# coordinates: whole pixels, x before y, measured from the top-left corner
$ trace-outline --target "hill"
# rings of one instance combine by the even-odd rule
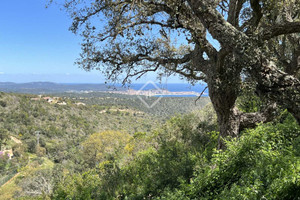
[[[74,91],[78,92],[87,91],[104,91],[113,90],[108,85],[104,84],[64,84],[49,82],[36,82],[22,83],[4,82],[0,82],[0,91],[7,92],[23,93],[40,94],[45,94],[61,92]],[[125,88],[120,87],[116,87],[119,89],[117,90],[122,90]]]
[[[108,156],[116,154],[107,154],[108,152],[113,151],[127,142],[126,151],[132,152],[124,158],[124,164],[130,161],[139,150],[146,148],[149,144],[143,135],[147,135],[160,127],[167,118],[176,113],[183,113],[202,108],[210,99],[204,98],[195,106],[193,98],[163,98],[151,109],[147,108],[137,97],[125,95],[100,93],[95,92],[86,94],[70,93],[63,93],[53,96],[40,96],[29,94],[17,94],[0,92],[0,151],[4,152],[0,157],[0,186],[3,194],[0,199],[7,199],[31,195],[35,196],[44,192],[40,187],[34,189],[35,195],[26,192],[35,185],[37,180],[42,177],[46,180],[55,181],[48,177],[56,176],[60,177],[65,173],[84,172],[96,163],[98,158],[102,160],[100,155],[91,160],[91,150],[99,148],[95,140],[88,139],[93,137],[97,133],[108,139],[102,139],[103,145],[108,145],[104,153]],[[8,152],[13,155],[9,157],[4,155]],[[51,167],[42,168],[45,163]],[[152,97],[155,101],[158,97]]]
[[[121,107],[134,109],[151,115],[157,118],[158,117],[164,120],[173,116],[177,114],[184,114],[189,113],[193,111],[202,109],[205,105],[209,103],[210,101],[209,97],[201,97],[196,103],[197,97],[152,97],[131,95],[117,94],[108,93],[102,92],[93,92],[89,93],[67,93],[53,94],[61,97],[68,97],[68,98],[76,101],[80,101],[90,105],[111,106],[117,106]],[[144,102],[139,99],[142,98]],[[152,103],[155,105],[151,107]],[[147,105],[143,104],[146,103]]]
[[[146,113],[136,110],[128,108],[125,110],[117,106],[110,106],[88,105],[84,106],[76,105],[76,101],[67,100],[68,105],[51,104],[42,99],[41,101],[31,100],[36,96],[32,95],[25,95],[0,93],[0,131],[2,135],[6,135],[13,136],[21,140],[26,145],[28,152],[35,153],[37,142],[39,142],[40,146],[45,149],[47,156],[56,162],[60,162],[67,158],[80,142],[89,135],[95,132],[99,132],[107,130],[121,130],[131,134],[138,132],[149,131],[152,127],[157,125],[158,121],[154,118]],[[7,144],[5,138],[1,139],[2,143],[2,148],[11,148],[11,145]]]

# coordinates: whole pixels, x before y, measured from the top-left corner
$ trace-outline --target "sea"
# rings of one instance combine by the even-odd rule
[[[164,84],[149,82],[147,83],[142,84],[140,83],[135,83],[130,85],[129,88],[136,90],[153,90],[158,89],[167,90],[171,92],[192,92],[203,93],[203,95],[201,96],[208,96],[208,89],[206,89],[206,84],[199,84],[193,85],[186,83],[174,83]],[[171,97],[194,97],[197,95],[164,95],[162,96]],[[205,89],[205,90],[204,93],[203,90],[204,90]]]

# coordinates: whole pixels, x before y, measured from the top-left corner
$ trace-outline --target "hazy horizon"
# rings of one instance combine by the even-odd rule
[[[52,74],[38,73],[22,74],[4,73],[0,73],[0,82],[13,82],[18,83],[39,82],[45,82],[68,83],[91,83],[95,84],[108,82],[109,83],[103,75],[99,72],[95,72],[91,73],[92,72],[86,72],[85,74],[69,73],[64,73],[58,74],[60,73]],[[148,73],[150,74],[146,74],[143,78],[136,80],[132,80],[133,83],[145,83],[149,81],[155,82],[159,82],[157,79],[156,74],[152,73]],[[172,76],[167,78],[163,78],[162,82],[165,83],[165,82],[170,83],[188,83],[184,80],[182,80],[176,76]]]

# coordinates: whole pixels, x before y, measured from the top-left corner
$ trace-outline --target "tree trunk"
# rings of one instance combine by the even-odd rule
[[[229,73],[233,71],[228,71],[230,72],[221,73],[217,76],[210,76],[207,82],[209,90],[209,95],[212,103],[217,115],[220,135],[218,145],[218,149],[223,149],[225,146],[221,138],[230,137],[238,137],[239,133],[246,128],[254,128],[258,123],[271,121],[274,117],[274,112],[277,108],[275,102],[266,107],[262,112],[250,113],[242,113],[235,107],[235,103],[238,96],[241,85],[240,86],[241,82],[239,73]]]
[[[228,110],[227,109],[226,113],[222,112],[217,112],[219,128],[220,133],[218,141],[218,149],[224,149],[225,146],[223,141],[222,139],[228,136],[233,137],[238,137],[240,126],[240,122],[237,111],[235,108],[232,108]]]
[[[215,77],[211,78],[208,82],[209,94],[210,98],[217,115],[218,122],[220,134],[219,142],[218,147],[220,149],[225,147],[222,141],[222,138],[229,136],[233,137],[237,137],[239,132],[239,126],[240,124],[237,109],[234,108],[236,100],[238,95],[239,84],[239,77],[235,77],[237,81],[231,81],[235,78],[231,78],[228,80],[230,76],[226,76],[222,75],[223,76]]]

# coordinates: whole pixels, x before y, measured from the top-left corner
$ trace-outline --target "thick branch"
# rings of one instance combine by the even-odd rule
[[[258,84],[257,89],[259,95],[265,97],[270,100],[275,102],[287,109],[295,117],[300,125],[300,82],[297,78],[286,73],[280,70],[271,62],[265,62],[260,67],[258,66],[251,70],[252,77],[255,78]]]
[[[241,113],[240,116],[240,131],[244,130],[246,128],[255,128],[258,123],[264,123],[272,121],[274,119],[277,106],[276,107],[276,103],[272,103],[274,104],[271,104],[265,109],[261,112],[249,113]]]
[[[190,6],[195,14],[209,31],[213,38],[218,40],[222,46],[232,50],[240,54],[243,54],[247,43],[249,38],[243,33],[237,30],[236,28],[226,21],[220,13],[210,5],[208,1],[192,0],[187,0]]]
[[[298,33],[300,33],[300,22],[286,22],[288,23],[274,25],[269,27],[265,28],[262,34],[262,39],[264,40],[268,40],[277,36],[285,34]]]
[[[239,15],[242,8],[242,6],[245,1],[246,0],[231,0],[229,3],[229,8],[227,21],[233,25],[234,27],[238,27],[239,23]]]
[[[262,11],[260,4],[260,0],[250,0],[250,4],[253,11],[252,14],[253,15],[251,19],[249,20],[251,21],[253,26],[256,27],[257,27],[262,17],[263,16]]]
[[[196,80],[202,80],[205,78],[202,76],[197,76],[195,72],[206,71],[209,66],[209,65],[208,61],[202,60],[201,63],[197,63],[198,70],[197,68],[191,68],[187,65],[184,65],[180,68],[178,68],[178,66],[189,62],[194,58],[193,56],[194,54],[192,53],[190,54],[186,54],[183,58],[179,59],[170,58],[166,59],[158,57],[154,58],[147,56],[145,56],[140,58],[136,58],[134,59],[141,60],[146,60],[152,62],[157,63],[158,66],[161,65],[165,67],[165,68],[169,70],[177,73],[183,76],[188,78],[192,78]],[[172,64],[170,65],[174,67],[171,67],[167,64]],[[200,71],[199,69],[200,67],[201,69]],[[188,70],[189,72],[189,73],[187,72]]]

